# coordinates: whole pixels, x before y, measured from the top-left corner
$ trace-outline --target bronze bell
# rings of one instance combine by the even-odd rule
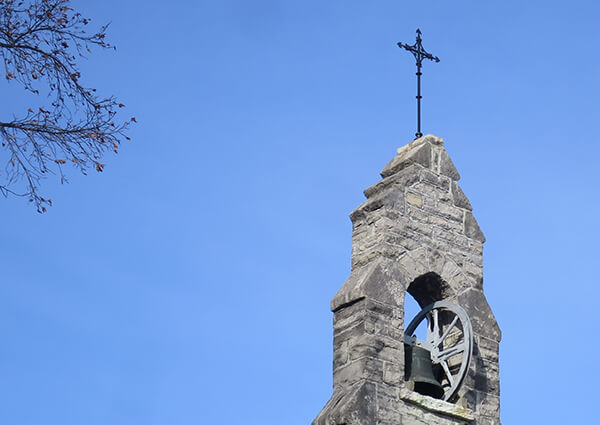
[[[405,344],[405,365],[407,379],[414,382],[414,391],[437,399],[441,399],[445,392],[440,383],[434,376],[433,367],[429,351],[422,347]]]

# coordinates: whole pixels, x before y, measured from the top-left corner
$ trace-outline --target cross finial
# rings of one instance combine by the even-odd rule
[[[422,63],[423,59],[428,59],[439,63],[440,59],[436,56],[434,56],[427,52],[422,46],[421,31],[417,28],[416,42],[413,46],[398,42],[397,45],[402,48],[410,52],[415,56],[417,69],[417,109],[417,129],[416,138],[422,137],[421,128],[421,122],[420,105],[422,97],[420,93],[420,79],[422,74],[421,71]]]

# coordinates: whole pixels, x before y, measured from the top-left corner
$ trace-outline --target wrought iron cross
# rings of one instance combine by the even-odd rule
[[[398,42],[398,46],[410,52],[415,56],[417,69],[417,97],[416,95],[417,103],[417,129],[416,138],[422,137],[421,128],[421,87],[421,68],[423,59],[429,59],[439,63],[440,59],[437,57],[432,55],[422,48],[421,30],[417,29],[416,43],[412,46]]]

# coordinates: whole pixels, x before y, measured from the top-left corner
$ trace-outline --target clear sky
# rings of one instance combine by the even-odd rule
[[[82,65],[82,82],[127,104],[124,115],[139,119],[118,155],[107,154],[105,171],[84,176],[72,170],[69,185],[47,180],[43,190],[55,203],[43,216],[22,199],[0,199],[2,218],[0,301],[0,425],[74,425],[309,424],[332,394],[332,317],[328,303],[350,272],[351,224],[347,214],[364,201],[362,191],[379,180],[378,172],[415,133],[415,59],[395,45],[399,41],[413,44],[417,26],[422,30],[425,48],[442,59],[440,63],[425,63],[423,81],[423,132],[441,136],[462,177],[460,183],[487,238],[484,253],[486,295],[503,332],[501,347],[501,407],[503,424],[592,424],[598,411],[598,242],[599,180],[598,176],[600,73],[598,18],[600,7],[596,1],[316,1],[253,0],[73,1],[73,6],[98,25],[111,21],[107,36],[118,50],[94,53]],[[10,116],[25,94],[0,81],[0,117]]]

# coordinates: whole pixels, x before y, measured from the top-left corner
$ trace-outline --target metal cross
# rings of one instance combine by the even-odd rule
[[[421,128],[421,98],[422,98],[420,89],[421,85],[421,68],[423,59],[429,59],[439,63],[440,59],[437,57],[432,55],[424,50],[422,46],[421,31],[417,29],[416,43],[412,46],[398,42],[397,45],[402,48],[410,52],[415,56],[417,69],[417,97],[416,95],[417,103],[417,129],[416,138],[422,137]]]

